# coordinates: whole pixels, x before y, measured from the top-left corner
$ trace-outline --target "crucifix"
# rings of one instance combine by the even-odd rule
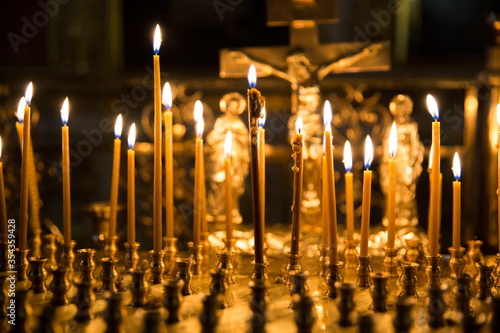
[[[390,69],[390,42],[359,42],[328,44],[319,44],[318,25],[338,22],[337,0],[267,0],[267,26],[290,26],[289,39],[291,45],[271,47],[249,47],[238,49],[223,49],[220,53],[220,77],[225,78],[233,78],[246,77],[250,65],[255,64],[258,77],[275,76],[290,82],[292,92],[292,116],[289,122],[289,131],[292,137],[296,117],[301,116],[304,122],[305,145],[304,154],[305,161],[304,200],[307,215],[314,217],[320,210],[318,191],[320,184],[318,173],[314,171],[321,155],[322,147],[323,124],[320,103],[320,83],[329,73],[340,73],[372,71],[385,71]]]

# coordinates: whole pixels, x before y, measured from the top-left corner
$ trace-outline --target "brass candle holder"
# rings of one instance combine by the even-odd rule
[[[458,249],[452,247],[448,248],[448,249],[451,255],[450,262],[449,260],[450,270],[450,277],[454,279],[463,274],[466,263],[464,256],[465,252],[465,248],[461,247]]]
[[[320,254],[318,258],[319,274],[319,276],[323,277],[327,277],[328,271],[327,263],[329,260],[328,253],[329,255],[329,247],[324,247],[320,244],[318,247]]]
[[[32,283],[30,288],[35,294],[40,293],[45,293],[47,289],[45,282],[47,278],[47,272],[45,268],[45,264],[48,258],[36,257],[29,257],[29,271],[28,275],[31,282]]]
[[[357,282],[358,287],[362,288],[366,288],[370,287],[372,283],[371,284],[370,274],[372,273],[373,269],[371,265],[371,261],[372,257],[371,255],[364,256],[358,255],[358,265],[356,269],[357,278]]]
[[[371,274],[371,278],[373,282],[373,286],[371,290],[372,302],[372,308],[374,312],[387,312],[387,297],[389,293],[387,286],[387,282],[390,277],[389,273],[382,273],[378,272]]]
[[[192,278],[191,267],[193,263],[193,258],[176,258],[177,269],[178,268],[176,275],[176,281],[183,281],[183,283],[181,292],[183,296],[187,296],[193,294],[192,290],[191,285]]]
[[[192,269],[193,275],[198,275],[202,274],[202,267],[204,259],[203,256],[203,244],[198,244],[196,247],[193,242],[189,242],[188,245],[190,255],[191,253],[191,257],[193,260],[193,265]]]
[[[497,295],[500,295],[500,254],[499,252],[496,256],[496,260],[495,279],[495,287],[497,291]]]
[[[443,327],[445,323],[443,316],[447,308],[447,306],[444,300],[443,295],[447,289],[447,285],[428,285],[428,298],[429,298],[427,306],[428,314],[429,314],[428,325],[434,329],[438,328]]]
[[[254,261],[250,262],[253,266],[253,272],[251,278],[251,280],[257,283],[258,282],[264,282],[268,280],[268,276],[267,271],[268,262],[266,261],[263,263],[257,263]]]
[[[164,291],[163,306],[168,310],[168,316],[165,321],[167,325],[172,324],[178,323],[180,320],[180,309],[182,302],[182,297],[181,290],[184,284],[182,280],[178,281],[174,280],[170,280],[168,283],[164,284]]]
[[[304,297],[308,295],[309,289],[307,285],[307,279],[310,273],[306,272],[299,271],[295,272],[291,272],[289,279],[289,290],[293,299],[294,295],[299,295],[300,297]],[[296,310],[296,304],[292,301],[289,308]]]
[[[76,289],[77,291],[74,300],[77,310],[76,314],[73,318],[75,322],[80,323],[87,323],[91,321],[93,316],[90,311],[92,304],[95,300],[95,295],[93,289],[95,281],[91,280],[87,281],[84,281],[80,279],[76,279],[75,282]]]
[[[125,244],[124,242],[125,252],[125,259],[124,257],[125,266],[122,275],[130,274],[133,270],[137,268],[137,264],[139,260],[139,255],[138,250],[140,246],[140,243],[136,242],[132,243],[126,242]]]
[[[93,249],[87,248],[89,249],[81,249],[77,251],[79,254],[81,259],[80,260],[79,269],[81,273],[80,278],[84,281],[89,281],[94,280],[94,272],[96,265],[94,260],[94,256],[96,251]]]
[[[217,253],[219,260],[218,265],[217,263],[217,268],[224,269],[227,271],[226,278],[226,283],[229,284],[233,284],[235,283],[232,277],[232,273],[234,268],[233,262],[235,253],[231,251],[232,252],[219,252]]]
[[[400,278],[400,282],[402,289],[399,295],[399,298],[416,297],[418,298],[417,289],[418,283],[417,270],[419,266],[417,262],[402,262],[402,274]]]
[[[161,284],[164,270],[165,269],[165,265],[163,261],[164,252],[165,251],[161,250],[158,252],[154,252],[156,251],[153,250],[149,251],[151,257],[150,268],[151,275],[149,281],[149,283],[153,285],[157,284]]]
[[[495,266],[491,264],[487,263],[476,263],[476,268],[478,272],[478,275],[476,279],[476,284],[478,288],[475,298],[481,300],[485,300],[489,298],[493,297],[491,290],[494,285],[494,279],[492,275]]]
[[[69,289],[69,285],[66,280],[67,272],[66,267],[57,267],[55,265],[51,272],[52,274],[52,279],[50,283],[49,288],[52,293],[52,297],[49,304],[53,307],[62,306],[68,304],[67,292]]]
[[[67,277],[68,282],[70,282],[70,287],[74,271],[73,265],[75,256],[74,253],[74,247],[77,243],[73,240],[68,243],[62,243],[61,246],[60,262],[62,266],[66,267]]]
[[[441,283],[440,279],[442,271],[441,270],[441,261],[443,256],[440,254],[436,255],[438,256],[427,256],[428,264],[427,269],[426,267],[426,272],[428,280],[427,283],[430,285],[440,285]]]
[[[343,281],[343,277],[341,273],[341,270],[343,266],[343,262],[339,262],[336,264],[328,262],[327,265],[328,269],[328,273],[326,279],[327,290],[326,291],[325,296],[332,299],[334,299],[338,296],[336,285],[337,282],[341,282]]]
[[[148,283],[145,278],[148,268],[147,263],[145,267],[132,269],[128,272],[132,277],[132,282],[129,286],[129,290],[131,294],[132,298],[129,304],[132,307],[136,308],[145,306],[147,302],[146,298],[148,290]]]
[[[106,239],[106,243],[104,249],[104,253],[105,257],[113,258],[116,257],[117,249],[117,245],[118,236],[109,237],[109,235]]]
[[[289,252],[286,256],[287,256],[287,263],[284,268],[284,271],[283,278],[287,283],[288,285],[289,281],[289,277],[291,272],[301,272],[302,270],[302,266],[300,262],[301,259],[303,255],[300,252],[295,254]]]
[[[175,237],[165,237],[163,238],[164,242],[164,248],[165,256],[164,254],[165,270],[165,275],[169,275],[174,270],[175,266],[175,259],[178,253],[177,242],[178,239]]]
[[[397,248],[391,248],[386,247],[384,248],[385,252],[385,255],[383,263],[385,270],[385,271],[389,276],[390,277],[398,277],[399,275],[398,271],[399,263],[397,256],[399,249]]]
[[[18,282],[27,280],[27,276],[28,262],[27,257],[30,251],[29,249],[22,250],[18,248],[17,247],[14,251],[15,261],[16,281]]]
[[[46,263],[46,267],[50,268],[54,266],[57,266],[56,255],[57,250],[56,239],[57,236],[54,234],[45,234],[42,238],[42,252],[44,257],[48,259]]]
[[[358,267],[357,266],[357,255],[358,257],[357,247],[358,241],[353,239],[354,240],[346,240],[346,247],[344,252],[345,264],[346,268],[350,269]]]
[[[117,290],[116,283],[118,279],[118,274],[116,270],[116,264],[119,260],[116,258],[105,257],[100,260],[102,266],[102,270],[100,274],[101,279],[102,283],[101,292],[107,291],[112,292],[116,292]]]

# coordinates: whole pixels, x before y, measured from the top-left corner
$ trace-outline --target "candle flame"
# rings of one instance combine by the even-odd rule
[[[122,132],[123,124],[122,116],[123,115],[119,114],[116,119],[114,131],[115,135],[115,138],[119,138],[121,136]]]
[[[267,112],[265,106],[264,106],[261,111],[261,116],[262,117],[258,118],[258,126],[262,128],[266,127],[265,126],[266,119],[267,115]]]
[[[162,42],[161,31],[159,26],[157,23],[155,30],[154,37],[153,48],[154,54],[158,54],[160,49],[161,43]]]
[[[365,153],[364,162],[365,168],[369,169],[371,165],[373,160],[373,144],[371,139],[369,135],[367,135],[365,142]]]
[[[226,157],[230,157],[231,156],[232,146],[232,132],[230,131],[229,130],[226,134],[224,145],[224,152]]]
[[[33,95],[33,85],[31,81],[28,85],[26,90],[25,93],[26,104],[29,105],[31,104],[31,100]]]
[[[430,149],[429,154],[428,169],[432,170],[433,164],[433,157],[434,153],[433,155],[434,146],[432,143]]]
[[[201,138],[203,135],[204,128],[203,111],[203,106],[200,100],[195,101],[194,112],[194,119],[196,124],[196,128],[197,136]]]
[[[3,143],[2,145],[2,139],[0,135],[0,157],[1,159],[2,151],[2,147]]]
[[[497,121],[498,125],[500,126],[500,103],[498,104],[497,105],[496,111]]]
[[[352,169],[352,151],[350,142],[347,139],[344,146],[343,161],[346,171],[350,172]]]
[[[254,65],[252,64],[249,69],[248,74],[248,79],[249,87],[251,88],[255,88],[256,86],[257,78],[256,69]]]
[[[303,129],[303,121],[301,117],[299,116],[297,119],[295,124],[296,128],[296,132],[299,134],[301,134]]]
[[[457,152],[455,152],[453,160],[453,166],[452,168],[455,180],[460,180],[461,176],[461,167],[460,160],[459,156]]]
[[[61,111],[61,117],[62,123],[63,125],[67,125],[69,116],[69,101],[67,96],[64,101],[60,113]]]
[[[24,113],[26,105],[26,101],[25,97],[21,97],[19,102],[18,107],[16,114],[19,123],[23,123],[24,119]]]
[[[389,153],[392,158],[395,158],[398,147],[398,137],[396,125],[395,121],[394,121],[391,127],[389,138]]]
[[[130,127],[128,137],[128,145],[129,149],[133,149],[135,144],[136,136],[136,126],[134,122]]]
[[[323,119],[324,121],[325,131],[331,131],[332,113],[331,105],[329,101],[325,101],[323,111]]]
[[[439,112],[437,103],[435,99],[432,95],[428,94],[426,98],[426,101],[427,107],[430,113],[434,120],[438,120],[439,118]]]
[[[167,81],[164,85],[163,91],[162,94],[162,102],[166,109],[169,110],[171,109],[172,105],[172,93],[170,85]]]

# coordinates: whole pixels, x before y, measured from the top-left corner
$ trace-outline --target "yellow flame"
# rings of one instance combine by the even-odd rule
[[[461,167],[459,155],[456,151],[453,158],[453,168],[452,166],[454,177],[457,181],[458,180],[461,178]]]
[[[33,95],[33,86],[32,82],[30,82],[27,87],[26,91],[25,92],[25,96],[26,102],[28,105],[31,104],[31,100]]]
[[[299,116],[297,119],[295,124],[296,128],[296,133],[301,134],[303,129],[303,121],[301,117]]]
[[[248,82],[250,87],[255,87],[256,85],[257,77],[256,73],[256,69],[254,65],[252,64],[249,69],[248,74]]]
[[[391,127],[389,138],[389,153],[392,158],[393,158],[397,155],[396,154],[398,147],[398,138],[397,129],[395,121],[394,121]]]
[[[0,157],[1,159],[2,151],[2,139],[0,135]]]
[[[133,149],[135,144],[136,136],[136,126],[134,122],[130,127],[128,137],[128,145],[129,149]]]
[[[116,119],[114,131],[116,139],[117,138],[119,138],[121,136],[123,125],[122,115],[120,114],[119,114]]]
[[[498,125],[500,126],[500,104],[497,104],[496,112],[497,120]]]
[[[331,106],[329,100],[325,101],[323,111],[323,117],[325,129],[325,131],[331,131],[332,112]]]
[[[164,106],[168,109],[171,109],[172,105],[172,93],[170,85],[167,81],[164,85],[162,95],[162,102]]]
[[[343,157],[343,161],[346,171],[351,171],[352,169],[352,151],[350,143],[348,139],[345,143],[344,148]]]
[[[365,152],[364,163],[366,168],[368,168],[370,167],[373,160],[373,144],[371,139],[369,135],[367,135],[365,142]]]
[[[153,48],[155,53],[158,53],[161,45],[162,39],[161,35],[161,31],[159,26],[157,23],[155,30],[154,37]]]
[[[428,94],[426,98],[426,101],[427,107],[430,113],[434,119],[438,119],[439,117],[439,112],[437,103],[435,99],[432,95]]]
[[[203,106],[200,100],[195,101],[194,112],[194,118],[196,125],[196,132],[198,137],[202,137],[203,135],[204,128],[203,111]]]
[[[61,110],[61,117],[63,124],[67,124],[68,123],[69,113],[69,102],[68,97],[66,97],[63,103]]]
[[[26,105],[26,101],[25,97],[21,97],[19,102],[18,107],[16,114],[17,117],[19,122],[22,123],[24,120],[24,113]]]
[[[264,127],[265,125],[267,114],[266,107],[264,106],[261,111],[261,116],[262,117],[258,118],[258,126],[260,127]]]
[[[230,131],[229,130],[226,134],[224,145],[224,152],[226,157],[230,157],[231,156],[232,146],[232,132]]]

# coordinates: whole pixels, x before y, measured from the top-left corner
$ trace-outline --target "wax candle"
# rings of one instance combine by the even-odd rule
[[[454,176],[453,187],[453,226],[452,245],[454,249],[458,250],[461,248],[461,244],[460,240],[461,236],[461,181],[460,183],[461,171],[460,159],[457,152],[455,152],[453,160],[453,172]]]
[[[327,156],[323,155],[322,160],[322,198],[321,202],[322,206],[322,246],[324,250],[328,249],[329,245],[329,217],[328,196],[327,165],[326,161],[326,157]],[[325,150],[324,144],[325,140],[323,140],[323,149]]]
[[[121,136],[123,124],[122,116],[123,115],[119,114],[116,119],[114,131],[115,137],[114,141],[113,158],[112,171],[111,175],[110,206],[109,231],[108,233],[110,241],[115,235],[116,233],[117,209],[118,203],[119,179],[120,172],[121,148]]]
[[[28,248],[27,240],[28,222],[28,200],[29,168],[29,149],[22,149],[21,181],[20,210],[19,249],[24,250]],[[30,82],[26,90],[25,97],[25,104],[23,116],[23,145],[27,146],[30,141],[31,123],[31,110],[30,105],[33,92],[33,84]]]
[[[365,168],[363,180],[362,205],[361,231],[360,248],[360,256],[368,256],[368,245],[369,235],[370,217],[371,195],[372,172],[370,168],[373,158],[373,145],[370,136],[368,135],[365,142],[365,151],[364,164]]]
[[[172,108],[172,94],[170,85],[167,81],[164,85],[162,96],[162,102],[166,109],[163,113],[164,128],[165,160],[165,189],[166,225],[166,236],[170,238],[174,237],[174,197],[173,158],[173,116],[171,108]]]
[[[338,245],[337,224],[336,203],[335,185],[334,176],[333,148],[332,144],[331,127],[332,114],[330,102],[326,101],[324,105],[324,109],[323,113],[325,129],[324,134],[324,145],[326,160],[327,195],[328,210],[329,216],[329,256],[330,264],[338,264],[338,255],[337,251]]]
[[[354,209],[353,186],[352,161],[352,152],[350,143],[347,139],[344,148],[343,160],[346,172],[344,176],[345,180],[345,186],[346,208],[346,217],[347,239],[348,241],[352,241],[354,238]]]
[[[427,95],[427,106],[434,120],[432,124],[432,144],[433,150],[431,158],[432,158],[432,166],[430,178],[431,191],[430,192],[429,223],[429,256],[438,256],[439,227],[440,203],[440,189],[440,133],[439,110],[436,102],[432,95]]]
[[[497,149],[498,149],[497,176],[497,196],[498,204],[497,208],[498,212],[497,217],[498,221],[497,221],[498,236],[499,252],[500,254],[500,104],[497,104],[497,109],[496,107],[497,115],[497,122],[499,127],[498,136]]]
[[[153,44],[154,78],[154,164],[153,203],[153,246],[154,252],[160,252],[162,248],[162,151],[161,128],[161,93],[160,60],[158,55],[161,43],[161,32],[158,24],[155,31]]]
[[[229,250],[231,250],[231,241],[233,237],[233,230],[232,221],[233,215],[232,210],[233,212],[232,176],[232,162],[231,158],[232,142],[232,132],[228,131],[225,138],[224,148],[225,156],[225,202],[226,224],[226,237]]]
[[[258,118],[258,141],[259,163],[260,186],[261,206],[261,219],[265,225],[265,207],[266,207],[265,202],[265,182],[266,178],[265,173],[265,130],[266,114],[267,116],[265,105],[262,109],[260,118]]]
[[[293,139],[292,145],[294,164],[292,170],[294,173],[293,192],[292,217],[292,230],[291,249],[290,254],[299,254],[300,231],[301,227],[301,219],[302,197],[303,193],[302,189],[303,183],[303,156],[302,152],[303,144],[303,134],[302,136],[303,123],[302,118],[298,116],[296,123],[296,133]]]
[[[2,151],[2,140],[0,135],[0,241],[7,241],[7,213],[5,195],[4,181],[3,172],[3,163],[1,159]]]
[[[129,244],[134,244],[136,239],[135,224],[135,152],[134,148],[136,137],[136,126],[134,122],[130,127],[129,131],[128,140],[128,150],[127,155],[128,159],[127,168],[127,214],[127,240]]]
[[[70,163],[69,140],[69,128],[68,124],[69,112],[69,102],[67,96],[64,101],[61,109],[62,131],[62,170],[63,192],[63,230],[64,242],[68,245],[71,241],[71,204],[70,181]]]
[[[194,212],[193,235],[193,241],[195,248],[200,244],[200,237],[202,218],[201,216],[202,212],[202,197],[203,193],[202,188],[203,175],[204,171],[202,168],[203,150],[203,138],[202,138],[204,129],[203,108],[201,101],[197,100],[194,109],[194,117],[196,124],[196,136],[197,134],[195,149],[195,177],[194,200]]]
[[[387,231],[388,235],[387,242],[387,248],[395,248],[395,231],[396,209],[396,154],[398,147],[398,135],[395,121],[393,123],[390,131],[389,140],[389,151],[388,172],[389,180],[388,178],[387,199],[387,216],[388,224]]]
[[[250,161],[251,165],[252,202],[254,229],[255,264],[264,264],[264,254],[263,250],[264,244],[264,221],[262,218],[262,206],[260,185],[259,155],[258,152],[258,120],[261,116],[262,109],[265,103],[265,99],[261,95],[260,91],[256,90],[256,85],[257,79],[255,66],[251,65],[249,69],[248,76],[249,89],[247,91],[248,105],[249,133],[250,151],[251,157]]]

